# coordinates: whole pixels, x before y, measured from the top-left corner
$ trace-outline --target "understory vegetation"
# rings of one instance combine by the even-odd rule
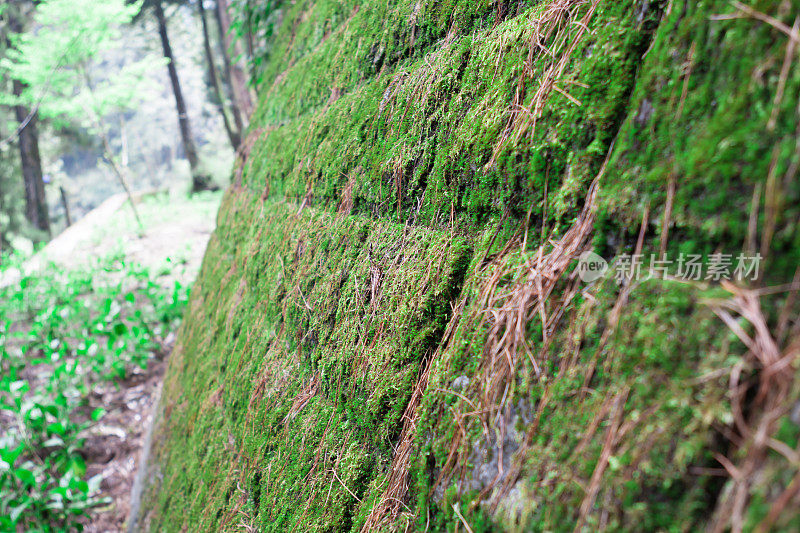
[[[69,269],[53,264],[29,274],[20,273],[26,269],[21,258],[5,257],[0,267],[0,421],[3,429],[0,439],[0,530],[51,531],[80,529],[81,517],[88,515],[93,507],[110,502],[99,493],[101,476],[87,477],[84,444],[88,436],[102,423],[105,412],[102,397],[97,392],[99,383],[121,383],[138,369],[144,369],[153,357],[164,357],[165,342],[176,329],[187,301],[187,287],[175,281],[169,286],[160,285],[157,273],[127,262],[123,256],[111,256],[82,267]]]

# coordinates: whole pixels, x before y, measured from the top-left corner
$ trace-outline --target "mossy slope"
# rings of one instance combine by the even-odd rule
[[[733,300],[717,280],[690,283],[660,279],[619,285],[610,275],[590,286],[562,271],[548,296],[524,311],[523,344],[508,355],[502,376],[485,362],[497,341],[492,332],[510,297],[543,282],[524,283],[533,266],[576,221],[598,174],[591,243],[608,260],[625,253],[660,254],[763,253],[761,285],[791,282],[800,257],[797,178],[800,69],[784,67],[789,28],[800,2],[755,2],[751,7],[774,18],[771,24],[748,17],[717,20],[736,11],[727,1],[420,2],[307,2],[283,3],[267,57],[261,62],[261,100],[245,151],[235,169],[164,387],[144,522],[153,530],[231,530],[247,526],[276,531],[395,529],[548,530],[593,529],[684,530],[769,523],[791,530],[799,515],[780,504],[798,471],[791,459],[800,431],[792,409],[800,394],[790,385],[776,407],[754,393],[765,373],[739,339],[769,333],[794,378],[798,305],[786,289],[756,293],[764,329],[739,319],[739,336],[713,312]],[[765,449],[748,435],[747,427],[762,427],[776,443]],[[749,474],[746,482],[729,478],[737,465]],[[554,71],[555,86],[539,91]]]

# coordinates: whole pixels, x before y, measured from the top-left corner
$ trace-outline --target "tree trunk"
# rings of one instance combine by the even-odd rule
[[[36,115],[35,111],[28,110],[25,106],[17,105],[15,109],[16,118],[21,127],[18,138],[21,166],[24,183],[26,203],[26,217],[34,227],[50,234],[50,228],[48,207],[46,202],[38,141],[38,133]],[[13,80],[13,91],[16,96],[20,95],[24,88],[23,84],[17,80]]]
[[[59,187],[60,192],[61,200],[65,215],[66,227],[70,227],[72,224],[71,216],[68,203],[66,192],[63,186]]]
[[[179,122],[179,126],[185,153],[190,166],[192,177],[192,193],[211,188],[210,177],[200,175],[198,155],[191,131],[190,123],[178,76],[175,60],[167,32],[166,20],[162,5],[161,0],[155,0],[153,6],[158,24],[158,28],[163,50],[164,57],[168,60],[168,72],[174,95]]]
[[[236,150],[238,149],[241,141],[241,130],[235,130],[231,124],[230,119],[226,110],[224,94],[221,89],[218,75],[212,51],[206,12],[203,0],[198,0],[204,40],[204,49],[208,65],[209,76],[218,102],[218,108],[223,120],[224,126],[232,146]]]
[[[243,54],[241,47],[238,41],[232,41],[230,34],[230,18],[228,12],[228,5],[227,0],[217,0],[217,7],[216,11],[217,19],[220,29],[220,35],[224,48],[225,65],[231,85],[233,95],[244,118],[249,118],[253,110],[253,105],[248,86],[248,80],[245,70],[241,65],[241,57]],[[230,53],[234,58],[238,58],[235,63],[230,60]]]
[[[15,105],[14,110],[16,119],[19,123],[18,140],[21,167],[24,184],[26,203],[26,218],[36,228],[46,232],[50,235],[49,213],[45,195],[38,141],[38,134],[36,110],[27,108],[22,105]],[[14,33],[22,33],[24,28],[21,20],[15,15],[13,10],[8,9],[8,29]],[[12,89],[15,96],[20,96],[25,88],[24,84],[18,80],[14,80]]]
[[[250,0],[246,0],[245,4],[246,10],[246,27],[247,49],[248,57],[252,62],[255,52],[255,41],[253,31],[253,25],[252,21],[253,17],[253,7]],[[250,73],[251,79],[255,76],[254,72],[251,69]]]
[[[242,115],[242,111],[233,89],[233,85],[231,79],[231,72],[232,68],[229,53],[226,47],[225,40],[226,30],[218,8],[218,3],[214,10],[214,17],[216,21],[219,39],[218,40],[219,51],[223,60],[223,66],[220,77],[225,84],[230,96],[232,113],[237,130],[243,133],[246,126]]]

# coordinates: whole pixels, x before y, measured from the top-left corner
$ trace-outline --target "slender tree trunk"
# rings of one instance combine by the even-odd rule
[[[179,122],[179,126],[185,153],[190,166],[192,177],[192,192],[209,189],[211,185],[209,177],[201,175],[199,168],[199,161],[196,148],[191,131],[190,123],[178,76],[175,60],[167,32],[166,20],[161,0],[154,0],[153,5],[158,24],[159,33],[162,45],[164,57],[168,60],[168,72],[174,95]]]
[[[15,116],[20,125],[18,136],[18,144],[20,155],[20,161],[24,184],[26,203],[26,217],[33,226],[50,234],[49,214],[45,194],[38,140],[37,116],[35,109],[29,109],[21,104],[14,106]],[[21,33],[24,28],[19,16],[7,5],[8,29],[14,33]],[[20,96],[25,88],[24,84],[18,80],[14,80],[12,89],[15,96]]]
[[[126,166],[120,166],[115,156],[108,137],[105,126],[96,112],[85,100],[83,103],[84,111],[93,123],[97,135],[100,139],[103,147],[103,156],[111,167],[118,180],[122,186],[128,198],[135,219],[138,225],[140,237],[144,235],[144,227],[138,213],[130,185],[127,178]],[[95,100],[92,80],[88,69],[84,63],[81,70],[88,89],[91,95],[91,101]],[[121,128],[123,139],[123,160],[126,162],[127,157],[126,152],[126,137],[124,133],[124,123],[121,122]]]
[[[230,18],[228,12],[228,4],[227,0],[217,0],[217,7],[216,11],[218,23],[220,27],[220,34],[221,40],[224,44],[226,62],[225,63],[232,89],[234,97],[243,116],[249,118],[253,110],[253,105],[248,86],[248,80],[245,70],[241,65],[241,58],[243,54],[241,47],[238,41],[232,41],[230,34]],[[231,61],[229,55],[231,54],[237,59],[236,62]]]
[[[120,166],[116,159],[104,128],[97,118],[95,121],[97,131],[103,145],[103,153],[104,157],[111,167],[123,188],[128,198],[131,208],[140,231],[140,235],[144,235],[144,227],[135,204],[135,200],[124,168]]]
[[[218,103],[218,108],[223,120],[224,126],[232,146],[236,150],[238,149],[241,141],[241,130],[236,131],[231,124],[230,119],[226,110],[225,99],[221,89],[218,75],[212,51],[206,12],[203,0],[198,0],[204,40],[204,49],[208,65],[209,75]]]
[[[16,119],[22,127],[19,133],[18,142],[20,154],[21,167],[24,183],[26,203],[26,217],[33,226],[50,234],[50,228],[48,207],[46,202],[38,141],[37,117],[35,112],[31,112],[24,106],[18,104],[15,108]],[[13,91],[16,96],[20,95],[24,88],[23,84],[17,80],[13,80]]]
[[[60,192],[61,200],[65,215],[66,227],[70,227],[72,224],[71,216],[68,203],[66,192],[63,186],[59,187]]]
[[[231,64],[230,55],[225,43],[226,41],[225,36],[227,31],[220,14],[218,2],[214,9],[214,17],[216,21],[219,39],[218,40],[219,51],[223,60],[223,66],[220,77],[226,86],[230,96],[232,113],[235,125],[238,131],[243,132],[246,127],[242,113],[241,107],[233,88],[233,84],[231,78],[231,72],[232,68]]]
[[[245,4],[246,8],[246,26],[247,48],[248,58],[252,61],[254,56],[255,44],[252,21],[253,17],[253,7],[250,0],[246,0]],[[255,76],[251,69],[250,74],[251,78]]]

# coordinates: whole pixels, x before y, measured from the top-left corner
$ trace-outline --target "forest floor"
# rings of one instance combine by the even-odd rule
[[[48,254],[57,261],[74,268],[82,265],[86,258],[106,256],[113,253],[121,253],[130,261],[152,269],[157,275],[157,283],[170,285],[177,279],[185,285],[193,282],[199,270],[208,240],[216,224],[216,212],[222,194],[208,194],[191,199],[170,199],[162,194],[147,198],[137,206],[145,231],[139,234],[129,203],[122,201],[109,220],[102,205],[99,213],[87,215],[87,223],[72,234],[63,235],[48,244]],[[124,531],[130,514],[132,490],[152,417],[153,406],[156,402],[166,367],[166,358],[171,351],[175,336],[169,335],[161,350],[145,369],[120,382],[107,384],[103,389],[96,389],[94,394],[101,394],[107,412],[101,432],[87,441],[87,476],[103,474],[102,493],[113,500],[108,506],[97,510],[86,523],[86,532]],[[119,203],[113,197],[111,208]]]
[[[208,240],[215,227],[217,210],[222,193],[205,193],[191,198],[154,194],[141,197],[137,205],[142,228],[136,223],[130,206],[121,195],[112,197],[60,235],[20,267],[27,277],[52,270],[53,266],[66,272],[97,273],[98,263],[112,256],[119,263],[141,267],[150,274],[142,282],[169,293],[170,287],[189,287],[197,275]],[[86,462],[85,478],[101,475],[100,493],[103,503],[90,509],[88,515],[79,519],[87,532],[125,531],[131,507],[131,494],[151,418],[152,407],[156,401],[175,335],[172,331],[157,338],[157,348],[144,355],[147,362],[140,367],[134,365],[121,379],[95,381],[92,385],[85,407],[76,411],[76,416],[88,419],[87,408],[100,407],[106,412],[98,423],[90,425],[81,436],[86,440],[80,452]],[[15,284],[21,272],[0,272],[0,289]],[[34,371],[25,369],[33,390],[46,376],[34,377]],[[110,275],[124,276],[126,271],[121,270]]]
[[[69,234],[63,234],[48,245],[47,254],[56,261],[72,267],[79,267],[87,257],[103,257],[113,253],[121,253],[130,261],[157,270],[158,282],[170,284],[175,278],[186,284],[191,283],[197,275],[208,240],[213,230],[220,194],[177,200],[159,194],[145,199],[137,206],[145,231],[139,233],[129,204],[115,197],[85,218],[85,224]],[[108,428],[87,442],[87,475],[103,474],[101,489],[113,502],[93,515],[86,525],[86,531],[124,531],[131,509],[131,494],[152,414],[166,366],[166,357],[171,350],[174,336],[169,336],[160,352],[141,373],[131,375],[125,381],[107,385],[104,390],[96,390],[94,394],[102,394],[107,414],[101,427]],[[107,212],[115,209],[109,220]]]

